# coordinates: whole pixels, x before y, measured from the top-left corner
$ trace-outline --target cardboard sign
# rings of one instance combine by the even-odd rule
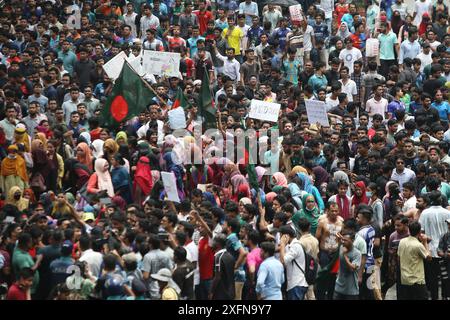
[[[185,129],[187,125],[186,120],[185,113],[182,107],[179,107],[172,110],[168,111],[168,116],[169,120],[170,128],[174,130],[179,129]]]
[[[142,61],[143,68],[146,73],[152,74],[160,76],[173,77],[180,77],[180,70],[179,72],[180,65],[180,61],[181,57],[179,53],[164,52],[145,50],[143,52],[143,63]]]
[[[172,172],[161,172],[161,176],[166,194],[169,201],[178,202],[179,204],[180,200],[178,194],[176,183],[176,179],[174,173]]]
[[[121,72],[124,62],[127,57],[127,56],[122,50],[120,53],[103,65],[103,68],[107,75],[107,76],[113,80],[116,80],[119,76]]]
[[[302,7],[299,3],[298,5],[294,5],[289,7],[290,17],[291,17],[291,21],[302,21],[303,19],[303,14]]]
[[[323,126],[325,127],[329,127],[330,125],[329,124],[326,105],[323,101],[313,100],[305,100],[305,104],[307,113],[308,120],[310,124],[314,124],[319,123]]]
[[[252,118],[261,120],[265,121],[276,122],[278,121],[278,117],[281,106],[280,104],[274,103],[253,99],[251,101],[249,117]]]

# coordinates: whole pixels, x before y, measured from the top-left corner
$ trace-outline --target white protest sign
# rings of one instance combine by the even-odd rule
[[[366,40],[366,57],[377,57],[379,53],[379,40],[375,38],[370,38]]]
[[[294,5],[289,7],[290,17],[291,17],[291,21],[302,21],[303,19],[303,14],[302,7],[299,3],[298,5]]]
[[[318,123],[325,127],[329,127],[329,125],[328,116],[326,111],[327,109],[326,105],[323,101],[313,100],[305,100],[305,104],[307,113],[308,120],[310,124],[314,124]]]
[[[134,54],[130,54],[130,56],[124,59],[130,64],[130,65],[135,72],[141,77],[145,76],[145,72],[142,67],[141,61],[142,57],[141,55],[135,56]]]
[[[168,116],[169,120],[170,128],[175,130],[178,129],[182,129],[186,128],[187,125],[186,120],[185,113],[182,107],[178,107],[178,108],[173,109],[168,112]]]
[[[267,121],[273,122],[277,122],[278,118],[279,112],[281,105],[276,103],[267,102],[259,100],[253,99],[251,101],[249,117],[252,118]]]
[[[158,51],[144,50],[143,53],[143,63],[142,61],[143,68],[146,73],[152,74],[160,76],[175,77],[180,77],[179,66],[180,68],[180,61],[181,57],[179,53],[163,52]]]
[[[177,189],[175,176],[173,172],[161,172],[161,176],[166,194],[169,201],[177,202],[179,203],[180,201]]]
[[[120,53],[103,65],[103,68],[107,75],[107,76],[113,80],[116,80],[119,76],[121,72],[124,62],[127,57],[127,56],[122,50]]]

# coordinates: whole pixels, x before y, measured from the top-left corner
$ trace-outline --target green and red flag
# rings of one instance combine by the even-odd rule
[[[101,114],[102,125],[108,127],[118,127],[120,123],[138,115],[141,112],[145,110],[147,106],[155,95],[144,82],[144,80],[133,70],[129,64],[125,61],[121,72],[119,76],[116,80],[111,93],[106,102]]]
[[[249,183],[251,188],[255,189],[257,193],[259,189],[257,174],[255,169],[255,165],[251,150],[250,149],[250,140],[247,134],[245,136],[245,142],[244,159],[247,170],[248,177]],[[254,143],[253,142],[252,148],[256,147]]]
[[[217,128],[216,119],[216,109],[213,104],[212,94],[210,88],[210,82],[207,69],[205,70],[198,99],[198,106],[199,114],[204,117],[204,122],[203,127],[204,129]]]
[[[184,109],[188,108],[190,105],[190,104],[187,100],[181,88],[178,88],[177,94],[175,98],[175,100],[172,105],[172,108],[170,109],[175,109],[181,106]]]

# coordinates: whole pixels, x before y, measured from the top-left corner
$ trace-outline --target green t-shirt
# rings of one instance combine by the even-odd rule
[[[383,60],[395,60],[394,45],[398,43],[398,41],[396,35],[392,32],[387,33],[389,34],[381,34],[377,37],[380,43],[380,59]]]
[[[13,270],[17,280],[19,280],[19,273],[21,269],[25,268],[29,268],[33,267],[35,263],[34,263],[33,259],[29,253],[22,250],[16,247],[14,250],[13,255],[12,261],[13,263]],[[33,283],[31,290],[31,294],[35,294],[37,287],[39,283],[39,272],[36,270],[34,274]]]

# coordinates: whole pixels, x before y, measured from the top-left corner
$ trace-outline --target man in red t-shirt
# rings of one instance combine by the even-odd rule
[[[199,10],[197,11],[192,12],[197,15],[199,23],[199,30],[201,35],[205,33],[207,29],[207,25],[208,21],[212,20],[213,16],[211,12],[206,10],[206,5],[204,2],[200,2],[199,5]]]
[[[200,215],[197,211],[191,211],[191,214],[194,218],[199,226],[199,229],[201,237],[198,244],[198,261],[200,276],[200,283],[196,292],[196,300],[207,300],[208,298],[213,277],[214,263],[214,251],[212,247],[212,241],[213,235],[211,230],[213,229],[213,225],[212,221],[205,221]]]
[[[19,280],[12,285],[9,289],[7,295],[6,300],[31,300],[31,289],[33,282],[34,272],[29,268],[22,268],[19,273]]]

